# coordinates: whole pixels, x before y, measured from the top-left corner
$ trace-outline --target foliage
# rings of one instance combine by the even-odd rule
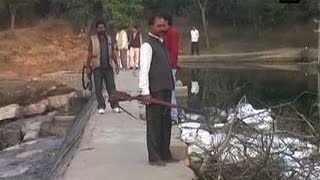
[[[253,26],[256,30],[270,26],[278,25],[284,23],[290,23],[304,20],[313,16],[317,14],[317,0],[313,0],[303,1],[299,4],[280,4],[278,0],[248,0],[244,1],[238,0],[217,0],[212,7],[211,16],[215,16],[220,22],[227,24],[232,25],[238,28],[242,26]]]
[[[4,10],[4,9],[8,8],[12,10],[14,9],[17,10],[18,8],[32,6],[33,4],[34,3],[38,1],[39,0],[0,0],[0,10]]]
[[[176,15],[181,16],[189,15],[194,17],[200,20],[200,13],[197,1],[193,0],[67,0],[69,1],[61,0],[0,0],[0,11],[10,11],[9,7],[17,10],[18,16],[20,8],[29,8],[28,11],[36,11],[39,15],[44,16],[49,12],[51,16],[58,17],[68,17],[69,20],[78,24],[85,24],[89,21],[96,18],[107,18],[114,26],[123,26],[134,22],[141,18],[142,14],[147,15],[154,11],[160,10],[164,10]],[[209,24],[213,19],[218,22],[233,26],[239,29],[245,26],[253,27],[257,31],[280,24],[287,23],[302,22],[318,14],[317,4],[318,0],[303,0],[298,4],[280,4],[278,0],[209,0],[206,7],[207,13],[207,20]],[[38,1],[36,4],[32,3]]]
[[[142,4],[142,0],[103,0],[102,3],[103,5],[103,9],[108,12],[110,12],[111,17],[111,21],[110,22],[117,27],[124,26],[134,22],[141,14],[144,8]]]
[[[165,10],[174,14],[176,14],[181,15],[184,9],[191,5],[192,5],[192,0],[143,0],[143,5],[144,5],[146,10],[148,11]]]
[[[15,27],[15,22],[17,11],[21,9],[19,8],[26,7],[33,7],[34,3],[38,1],[39,0],[0,0],[0,10],[6,9],[10,12],[11,20],[11,29],[14,29]]]
[[[51,0],[51,8],[55,10],[55,14],[59,14],[63,13],[72,21],[79,24],[83,24],[88,22],[93,19],[110,19],[110,23],[116,26],[122,26],[126,24],[134,21],[141,13],[143,9],[142,0],[120,0],[122,1],[116,0],[72,0],[68,1],[60,0]]]

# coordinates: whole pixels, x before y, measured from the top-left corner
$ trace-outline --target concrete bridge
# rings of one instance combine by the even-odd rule
[[[96,108],[90,109],[92,113],[87,124],[81,127],[85,127],[80,143],[72,154],[73,154],[69,168],[65,169],[66,173],[63,177],[64,180],[104,180],[108,179],[113,180],[162,180],[166,179],[171,180],[191,180],[194,176],[192,170],[185,166],[184,162],[169,164],[165,167],[155,167],[148,165],[147,157],[145,123],[144,121],[135,119],[129,116],[125,113],[117,114],[112,113],[110,108],[105,115],[98,114]],[[133,75],[131,70],[126,72],[121,72],[116,78],[117,90],[126,91],[132,93],[138,93],[138,78]],[[174,127],[172,142],[172,148],[177,155],[184,156],[185,152],[178,153],[185,150],[185,146],[179,139],[179,131]],[[138,117],[140,109],[138,102],[125,102],[120,104],[124,108]],[[60,174],[50,177],[54,180]],[[93,103],[94,108],[97,105]]]

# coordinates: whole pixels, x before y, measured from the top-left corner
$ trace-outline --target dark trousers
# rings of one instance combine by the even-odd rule
[[[171,159],[171,154],[169,149],[170,145],[172,124],[171,119],[171,108],[155,104],[151,104],[146,106],[147,131],[147,142],[148,154],[149,162],[153,162],[163,160],[167,160]],[[171,103],[171,91],[160,91],[158,92],[151,93],[151,96],[154,98],[160,99]]]
[[[198,56],[199,54],[199,43],[197,42],[191,42],[191,54],[194,55],[195,51]]]
[[[111,69],[107,69],[97,68],[93,70],[94,80],[96,97],[98,104],[98,109],[101,109],[99,108],[105,109],[106,107],[105,99],[103,96],[102,89],[103,91],[103,81],[105,82],[107,91],[109,95],[115,91],[116,91],[115,81],[114,76],[113,70]],[[118,102],[114,102],[110,103],[111,107],[114,108],[119,106]]]

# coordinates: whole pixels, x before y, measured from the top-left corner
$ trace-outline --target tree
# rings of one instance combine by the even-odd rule
[[[201,18],[203,26],[205,36],[206,44],[207,48],[211,47],[210,46],[208,30],[207,12],[208,2],[208,0],[195,0],[197,3],[200,9],[201,13]]]
[[[66,10],[67,12],[68,1],[60,0],[48,0],[49,2],[50,10],[50,14],[54,16],[55,17],[61,18],[64,14],[65,16]]]
[[[187,7],[191,5],[193,0],[142,0],[142,2],[145,7],[146,11],[150,11],[151,12],[157,10],[165,10],[173,14],[181,15],[183,10]]]
[[[0,7],[8,8],[9,12],[10,12],[11,24],[11,29],[13,30],[15,27],[16,22],[16,18],[17,10],[23,7],[30,6],[31,6],[38,0],[0,0]]]
[[[142,0],[103,0],[102,2],[104,10],[110,12],[111,20],[110,22],[117,27],[124,26],[132,23],[139,18],[144,8],[143,3],[142,5]]]
[[[133,22],[135,20],[140,16],[144,7],[142,4],[142,0],[71,0],[67,1],[61,0],[51,0],[51,8],[55,8],[57,10],[61,11],[62,7],[63,12],[70,20],[78,25],[82,26],[86,24],[88,30],[92,25],[92,21],[99,19],[108,19],[111,24],[118,27],[126,25]],[[55,14],[60,14],[56,12]]]
[[[254,31],[260,34],[264,30],[278,25],[285,24],[293,24],[297,22],[305,22],[312,17],[317,16],[317,4],[318,0],[314,0],[302,1],[298,4],[281,4],[276,0],[248,0],[244,1],[238,0],[216,0],[212,7],[211,5],[207,8],[214,8],[207,10],[209,14],[207,18],[209,19],[214,16],[217,20],[224,24],[233,26],[239,30],[244,27],[250,27],[254,29]]]

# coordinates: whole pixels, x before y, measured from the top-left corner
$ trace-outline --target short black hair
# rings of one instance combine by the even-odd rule
[[[134,30],[135,29],[138,29],[139,27],[139,25],[133,25]]]
[[[162,17],[166,20],[168,21],[168,25],[172,26],[173,24],[173,18],[171,14],[164,12],[163,14],[162,12]]]
[[[105,21],[101,20],[98,20],[95,25],[96,29],[99,25],[104,25],[105,28],[106,26],[106,25]]]
[[[154,24],[156,18],[164,18],[162,14],[160,13],[156,13],[154,14],[150,17],[148,21],[148,25],[150,25],[150,26]]]

